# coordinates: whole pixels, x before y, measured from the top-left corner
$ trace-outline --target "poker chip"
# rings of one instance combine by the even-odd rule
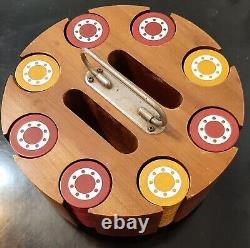
[[[189,127],[189,133],[192,140],[197,146],[204,150],[212,152],[220,152],[225,151],[233,147],[237,141],[239,137],[239,126],[237,121],[233,115],[227,111],[217,108],[209,108],[200,111],[193,116],[190,122]]]
[[[175,33],[176,27],[175,29],[175,24],[171,18],[161,13],[155,12],[151,12],[143,14],[136,19],[135,20],[132,25],[132,34],[135,39],[143,44],[150,46],[158,46],[163,44],[171,40],[173,37]]]
[[[11,128],[9,137],[10,143],[15,152],[20,155],[24,157],[30,158],[34,158],[42,156],[49,152],[53,148],[57,141],[58,135],[58,131],[56,126],[54,122],[48,117],[44,115],[38,114],[31,114],[24,116],[17,120]]]
[[[38,92],[46,90],[53,86],[58,81],[60,73],[60,69],[58,64],[56,60],[49,56],[44,54],[38,54],[32,55],[27,57],[20,62],[16,69],[15,76],[16,81],[19,86],[25,90],[32,92]]]
[[[157,205],[165,207],[173,206],[181,202],[185,197],[188,191],[189,187],[189,178],[187,173],[180,164],[174,161],[166,159],[160,159],[149,163],[143,169],[140,174],[139,179],[139,187],[142,194],[148,201]]]
[[[86,209],[93,207],[98,205],[105,200],[109,193],[111,188],[111,180],[110,176],[108,172],[100,163],[93,161],[88,160],[84,160],[73,163],[69,166],[63,173],[60,180],[60,191],[62,196],[67,203],[72,206],[77,208]]]
[[[188,79],[195,84],[205,87],[212,87],[220,84],[224,82],[228,76],[230,68],[228,63],[226,59],[223,55],[216,51],[209,49],[201,49],[192,53],[187,56],[184,62],[184,71]]]
[[[109,26],[107,21],[102,17],[98,15],[94,14],[85,14],[77,17],[72,20],[68,25],[66,29],[66,35],[69,42],[73,45],[79,48],[93,48],[98,46],[102,44],[107,38],[109,34]]]
[[[95,226],[95,219],[93,217],[89,212],[88,214],[88,209],[81,209],[71,206],[71,211],[78,221],[83,225],[91,228]]]

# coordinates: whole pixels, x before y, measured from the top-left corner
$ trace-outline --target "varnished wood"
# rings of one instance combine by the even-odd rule
[[[108,21],[111,31],[107,41],[93,51],[106,61],[110,53],[115,50],[124,50],[179,92],[182,96],[183,100],[181,105],[175,109],[164,108],[168,119],[167,129],[163,133],[154,136],[146,134],[83,82],[83,76],[87,71],[81,61],[79,49],[75,48],[68,43],[64,35],[64,29],[69,19],[62,20],[47,30],[32,42],[22,53],[21,57],[34,53],[48,53],[57,60],[61,69],[60,79],[54,87],[46,91],[37,93],[29,93],[19,88],[11,75],[6,85],[2,106],[2,126],[4,134],[8,134],[9,128],[16,119],[27,113],[35,113],[39,112],[49,116],[55,121],[59,130],[58,142],[52,151],[44,156],[34,159],[27,159],[15,156],[15,161],[26,175],[40,190],[57,203],[61,205],[63,201],[58,188],[58,180],[63,170],[71,163],[82,158],[93,158],[104,163],[112,174],[112,191],[106,200],[100,205],[88,211],[97,217],[97,229],[101,232],[98,220],[103,216],[111,216],[117,214],[126,218],[133,216],[151,216],[147,234],[156,231],[159,225],[162,212],[162,208],[148,202],[140,193],[137,186],[137,174],[142,165],[148,160],[154,157],[163,156],[175,158],[183,164],[190,175],[191,185],[189,192],[177,215],[178,220],[184,217],[200,202],[203,194],[216,179],[228,166],[237,152],[237,148],[235,147],[227,151],[216,154],[204,151],[195,146],[190,139],[187,132],[187,124],[192,115],[201,108],[208,106],[218,106],[226,109],[233,113],[242,127],[244,119],[244,103],[241,83],[236,69],[232,67],[227,81],[217,87],[203,88],[189,82],[182,70],[183,59],[188,52],[197,47],[209,47],[220,49],[219,45],[206,33],[190,22],[175,14],[171,15],[177,25],[177,30],[173,39],[166,44],[158,47],[143,46],[132,37],[130,30],[130,24],[135,16],[149,8],[136,6],[111,6],[91,10],[90,12],[101,15]],[[132,132],[138,140],[138,147],[133,153],[125,154],[118,151],[85,123],[74,115],[63,103],[64,93],[71,89],[78,89],[85,93],[126,128]]]

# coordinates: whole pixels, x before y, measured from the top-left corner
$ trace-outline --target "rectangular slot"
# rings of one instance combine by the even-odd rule
[[[109,54],[108,61],[112,66],[144,91],[158,102],[163,106],[170,109],[174,109],[180,106],[183,99],[180,93],[151,71],[126,52],[121,50],[116,50]]]
[[[134,152],[138,148],[138,143],[137,139],[134,134],[133,134],[119,122],[115,118],[110,115],[102,108],[88,96],[81,91],[76,89],[72,89],[65,93],[64,98],[64,104],[75,114],[83,121],[87,124],[109,143],[117,150],[122,153],[127,154]]]

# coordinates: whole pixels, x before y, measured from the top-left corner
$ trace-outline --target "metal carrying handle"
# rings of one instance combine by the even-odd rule
[[[81,57],[83,62],[90,72],[107,88],[112,88],[112,82],[103,75],[101,69],[97,70],[90,64],[86,56],[87,55],[88,55],[104,68],[111,74],[121,81],[124,84],[131,90],[134,92],[141,98],[155,109],[159,116],[153,116],[149,111],[144,108],[139,108],[138,110],[138,114],[146,120],[154,125],[158,127],[161,127],[166,126],[167,121],[165,113],[162,109],[160,105],[146,93],[138,87],[131,81],[128,79],[113,67],[111,66],[100,58],[94,53],[90,50],[84,47],[81,51]]]

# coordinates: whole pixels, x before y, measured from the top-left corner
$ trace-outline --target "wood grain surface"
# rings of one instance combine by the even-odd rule
[[[80,58],[80,50],[67,42],[64,35],[64,29],[68,22],[68,19],[63,20],[50,28],[34,40],[21,54],[21,58],[33,53],[45,53],[50,55],[58,61],[61,71],[59,80],[55,86],[44,92],[32,93],[23,90],[18,87],[13,76],[10,76],[6,85],[2,106],[2,131],[7,135],[13,122],[21,116],[30,113],[43,113],[54,120],[59,130],[59,137],[57,143],[51,152],[39,158],[27,159],[15,155],[15,161],[28,178],[44,193],[59,205],[64,203],[59,191],[58,181],[63,170],[72,162],[83,158],[88,158],[98,160],[106,166],[112,175],[112,189],[107,199],[100,205],[89,210],[91,214],[96,216],[97,230],[102,233],[99,220],[104,216],[112,216],[116,214],[125,218],[132,216],[150,217],[150,223],[145,234],[157,231],[162,213],[162,208],[147,201],[140,193],[137,186],[137,180],[138,172],[143,164],[152,158],[160,156],[174,158],[184,165],[190,176],[191,184],[188,194],[182,204],[176,218],[180,220],[193,210],[203,198],[203,194],[218,177],[228,166],[237,152],[236,147],[224,152],[216,153],[206,152],[195,146],[189,137],[187,130],[188,123],[192,115],[200,109],[209,106],[218,106],[231,112],[242,127],[244,119],[244,108],[243,93],[240,80],[236,68],[232,67],[226,82],[215,87],[203,88],[189,82],[182,70],[182,62],[187,53],[198,47],[209,47],[220,50],[220,46],[207,34],[195,25],[181,17],[174,14],[170,15],[176,24],[177,29],[174,37],[170,42],[158,47],[144,46],[136,41],[131,34],[130,25],[136,15],[149,9],[145,7],[133,6],[112,6],[89,10],[90,12],[101,15],[108,21],[110,28],[110,34],[107,40],[93,51],[106,61],[111,53],[116,50],[122,50],[129,54],[180,93],[183,99],[179,107],[172,109],[163,107],[168,119],[167,129],[162,133],[157,135],[149,135],[145,133],[130,121],[109,103],[84,83],[83,78],[87,71]],[[65,93],[72,89],[81,90],[138,139],[138,146],[136,150],[128,154],[121,153],[66,107],[63,100]]]

